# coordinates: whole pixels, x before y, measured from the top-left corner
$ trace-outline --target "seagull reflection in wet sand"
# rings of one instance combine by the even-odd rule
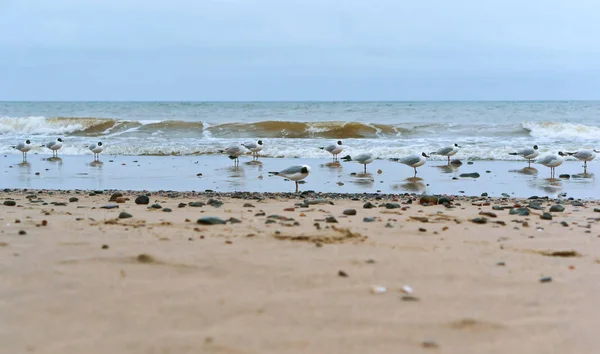
[[[532,167],[527,167],[517,170],[509,170],[509,172],[512,172],[527,175],[537,175],[539,171],[536,168]]]
[[[357,185],[367,187],[372,187],[375,181],[372,173],[351,173],[350,175],[352,178],[351,182]]]
[[[405,180],[403,180],[407,182],[398,184],[392,185],[392,189],[397,190],[409,191],[414,192],[421,192],[419,193],[425,192],[426,186],[423,179],[424,178],[416,177],[405,178]]]
[[[88,164],[90,167],[101,168],[102,168],[103,164],[103,162],[99,160],[95,160],[93,161]]]
[[[331,162],[319,165],[322,167],[332,169],[341,169],[342,167],[341,163],[338,161],[333,161],[335,162]]]

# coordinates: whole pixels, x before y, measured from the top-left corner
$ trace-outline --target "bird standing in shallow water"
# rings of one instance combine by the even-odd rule
[[[63,142],[62,138],[58,138],[54,141],[49,142],[41,146],[44,146],[51,150],[52,150],[53,156],[53,157],[57,157],[58,155],[58,150],[62,148],[63,144]]]
[[[392,159],[392,161],[396,161],[406,165],[414,168],[415,176],[417,175],[417,167],[419,167],[425,164],[426,160],[429,156],[424,152],[420,153],[422,154],[415,154],[407,156],[402,158]]]
[[[234,165],[237,166],[239,165],[239,156],[241,156],[244,152],[244,151],[241,147],[237,146],[233,146],[223,150],[219,150],[220,153],[224,153],[228,155],[228,157],[232,160],[234,160]]]
[[[251,151],[254,159],[258,159],[258,154],[263,148],[263,144],[262,140],[259,140],[255,143],[250,142],[244,143],[242,143],[242,146]]]
[[[104,148],[102,142],[99,142],[95,144],[91,144],[88,149],[94,153],[94,160],[98,160],[99,159],[99,155],[103,150]]]
[[[516,155],[521,156],[526,159],[528,160],[529,168],[532,161],[532,159],[536,158],[539,154],[539,150],[537,145],[534,145],[533,148],[527,148],[516,151],[518,152],[509,153],[509,155],[518,156]]]
[[[448,164],[450,164],[450,157],[454,155],[459,151],[457,150],[461,147],[459,145],[455,143],[454,145],[446,147],[441,148],[434,152],[433,152],[429,154],[434,154],[438,155],[447,156],[448,160]]]
[[[299,186],[298,181],[304,179],[309,175],[311,167],[307,165],[295,165],[278,172],[269,172],[269,174],[286,178],[290,180],[295,181],[296,187],[296,194],[299,190]]]
[[[555,168],[563,163],[565,154],[564,153],[559,151],[557,155],[548,155],[543,157],[539,159],[538,160],[537,162],[545,166],[550,168],[551,172],[551,177],[549,178],[554,178],[555,176]]]
[[[364,173],[366,174],[367,170],[366,169],[367,164],[373,162],[375,158],[373,154],[371,153],[366,153],[355,156],[353,159],[350,155],[340,158],[343,160],[347,162],[356,162],[364,165]]]
[[[333,155],[333,159],[334,161],[337,160],[337,155],[341,153],[343,151],[343,147],[342,142],[341,140],[334,144],[324,147],[320,147],[321,150],[324,150],[332,154]]]
[[[592,150],[579,150],[579,151],[571,153],[567,152],[567,155],[572,156],[578,159],[579,160],[584,161],[584,173],[586,172],[587,168],[587,162],[590,161],[594,160],[596,157],[596,153],[600,153],[600,151]]]
[[[31,150],[32,146],[30,140],[26,140],[24,143],[20,143],[12,147],[22,152],[23,157],[23,161],[26,161],[27,157],[27,152],[29,152]]]

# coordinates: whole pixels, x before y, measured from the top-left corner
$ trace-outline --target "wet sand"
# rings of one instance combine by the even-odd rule
[[[592,353],[598,351],[597,331],[600,315],[600,236],[598,202],[561,200],[564,211],[548,212],[556,200],[537,200],[453,197],[449,205],[419,206],[419,196],[296,195],[247,193],[232,194],[152,193],[146,206],[133,203],[140,193],[126,193],[124,203],[109,202],[110,193],[90,196],[90,192],[32,191],[0,192],[0,314],[0,340],[5,353],[501,353]],[[198,225],[198,218],[215,217],[228,221],[223,225]],[[510,207],[529,206],[525,216],[509,213]],[[552,220],[540,219],[543,212],[552,214]],[[119,219],[120,212],[130,213],[132,218]],[[346,209],[354,209],[357,215],[343,215]],[[191,202],[206,203],[210,204],[194,207]],[[113,210],[100,208],[118,204]],[[376,207],[363,208],[368,201]]]
[[[99,162],[92,162],[92,156],[73,155],[52,159],[45,155],[31,155],[24,165],[19,154],[0,156],[1,188],[71,189],[112,189],[197,191],[211,190],[223,192],[235,191],[280,192],[294,191],[294,183],[275,177],[269,176],[268,172],[277,171],[296,164],[308,164],[313,170],[300,189],[322,192],[353,193],[402,193],[407,192],[441,194],[481,195],[500,196],[504,193],[514,197],[545,196],[556,197],[563,194],[569,197],[600,199],[600,189],[595,177],[600,171],[598,163],[590,163],[584,175],[581,161],[567,161],[557,168],[557,175],[568,174],[569,178],[550,179],[550,170],[545,167],[534,163],[530,169],[525,161],[474,161],[471,166],[466,161],[459,167],[450,166],[444,161],[429,161],[419,169],[416,178],[412,168],[387,160],[377,160],[368,166],[367,174],[363,174],[363,166],[355,163],[336,162],[326,159],[294,159],[262,158],[256,162],[245,156],[241,158],[239,167],[234,167],[232,162],[224,155],[184,156],[112,156],[102,155]],[[461,174],[479,172],[480,178],[463,178]]]

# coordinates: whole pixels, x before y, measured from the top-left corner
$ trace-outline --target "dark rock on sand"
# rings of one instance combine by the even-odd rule
[[[74,203],[74,202],[78,202],[80,200],[76,197],[71,197],[69,200],[69,202]]]
[[[328,223],[338,223],[337,219],[336,218],[332,216],[327,216],[329,217],[326,217],[325,221]]]
[[[236,218],[232,217],[231,217],[225,222],[231,223],[229,224],[234,224],[241,223],[242,221]]]
[[[172,209],[168,208],[163,208],[163,210],[161,211],[166,212],[172,212]]]
[[[559,178],[568,179],[570,178],[570,175],[568,174],[561,174],[560,173]]]
[[[194,207],[202,207],[206,205],[205,203],[201,202],[191,202],[190,201],[189,206]]]
[[[585,205],[582,202],[578,201],[574,201],[570,204],[573,206],[579,207],[583,207]]]
[[[468,178],[479,178],[480,176],[480,174],[476,172],[472,173],[464,173],[459,175],[459,177]]]
[[[154,209],[162,209],[162,206],[160,204],[154,203],[156,204],[152,204],[149,208]]]
[[[209,199],[207,203],[209,205],[215,207],[219,207],[223,205],[223,202],[219,200],[213,199]]]
[[[419,204],[423,205],[424,204],[430,205],[434,205],[438,204],[438,198],[434,196],[424,195],[422,195],[419,199]]]
[[[567,227],[570,225],[565,221],[561,221],[561,223],[560,224],[565,227]]]
[[[123,194],[120,192],[115,192],[117,193],[113,193],[110,198],[109,201],[113,202],[116,201],[117,198],[122,197],[123,197]]]
[[[530,215],[530,213],[529,209],[525,208],[511,208],[509,212],[510,215],[515,215],[526,216]]]
[[[142,205],[148,205],[150,200],[148,196],[142,195],[140,196],[138,196],[135,200],[135,204]]]
[[[485,192],[481,194],[481,197],[488,197],[488,193],[486,192]]]
[[[492,209],[498,211],[504,210],[504,208],[503,207],[498,205],[494,205],[493,207],[492,205]]]
[[[121,212],[119,215],[119,219],[124,219],[131,218],[134,217],[130,214],[126,212]]]
[[[377,219],[374,217],[364,217],[363,220],[363,222],[375,222]]]
[[[486,224],[488,220],[487,218],[483,217],[477,217],[471,220],[473,223],[480,224]]]
[[[183,208],[187,206],[187,204],[183,203],[179,203],[178,206],[178,208]]]
[[[547,212],[543,213],[540,217],[541,219],[546,220],[552,220],[552,214],[551,214]]]
[[[594,212],[600,212],[600,208],[594,208]]]
[[[546,277],[541,277],[539,281],[542,283],[547,283],[552,281],[552,277],[548,276],[544,276]]]
[[[345,209],[343,212],[344,215],[352,216],[357,214],[357,211],[354,209]]]
[[[363,207],[363,208],[368,209],[375,208],[376,206],[370,202],[368,202],[364,204]]]
[[[119,208],[119,206],[115,204],[108,204],[110,205],[101,206],[100,209],[115,209]]]
[[[12,200],[8,200],[4,201],[3,205],[8,206],[15,206],[16,204],[16,202]]]
[[[552,212],[563,212],[565,210],[564,206],[556,204],[551,206],[549,211]]]
[[[538,210],[545,210],[545,208],[544,207],[537,203],[530,203],[528,206],[528,208]]]
[[[437,204],[451,204],[451,200],[449,198],[445,197],[440,197],[437,202],[439,203]]]
[[[390,202],[389,202],[385,204],[385,208],[388,209],[394,209],[402,207],[399,205],[401,204]]]
[[[197,224],[206,225],[211,225],[226,224],[226,221],[220,218],[216,217],[203,217],[197,220]]]
[[[246,208],[252,208],[256,207],[252,204],[250,203],[247,203],[243,204],[243,207]]]

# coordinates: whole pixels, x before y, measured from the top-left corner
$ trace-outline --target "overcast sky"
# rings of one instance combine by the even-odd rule
[[[592,0],[471,0],[369,0],[0,0],[0,100],[457,100],[600,99],[600,3]]]

